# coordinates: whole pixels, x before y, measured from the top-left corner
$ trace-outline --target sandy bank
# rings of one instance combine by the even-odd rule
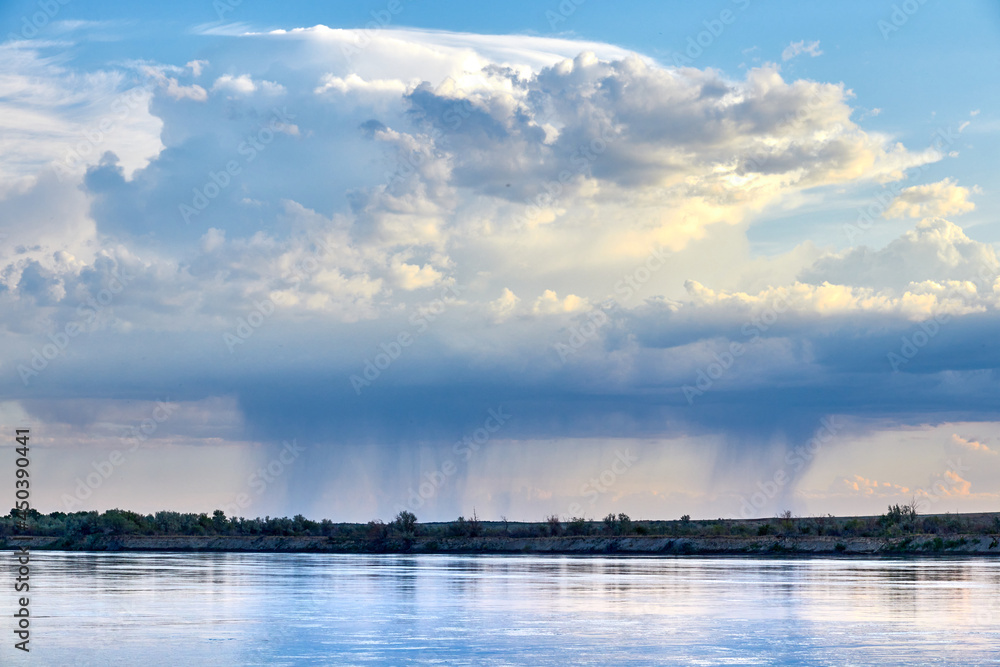
[[[25,540],[0,540],[6,550],[23,543],[36,550],[97,551],[162,551],[384,553],[605,554],[697,555],[943,555],[1000,555],[1000,545],[993,535],[956,535],[945,538],[932,535],[917,535],[905,538],[887,539],[856,537],[801,536],[797,537],[765,536],[747,537],[582,536],[516,538],[498,537],[401,538],[393,537],[383,540],[366,540],[322,537],[234,536],[104,536],[90,535],[73,540],[51,537],[35,537]]]

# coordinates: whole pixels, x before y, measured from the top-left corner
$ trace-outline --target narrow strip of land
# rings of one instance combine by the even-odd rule
[[[894,506],[881,516],[835,517],[831,516],[795,517],[787,512],[775,518],[694,520],[687,516],[671,521],[633,520],[622,512],[599,521],[576,518],[565,522],[554,516],[542,522],[482,521],[475,515],[449,522],[419,523],[413,513],[402,511],[392,522],[336,523],[329,520],[315,521],[302,517],[229,518],[217,509],[212,515],[162,511],[145,515],[123,510],[41,514],[33,509],[26,523],[14,518],[16,513],[0,518],[0,547],[10,549],[16,544],[39,550],[106,551],[320,552],[325,553],[428,553],[724,555],[1000,555],[1000,513],[918,515],[912,508]]]
[[[580,536],[540,537],[392,537],[380,540],[305,536],[184,536],[92,535],[74,539],[51,537],[33,537],[16,543],[38,550],[99,551],[286,552],[343,553],[464,553],[509,554],[606,554],[689,555],[948,555],[1000,555],[997,535],[962,535],[950,536],[918,535],[901,538],[768,536],[754,537]],[[4,548],[12,548],[15,541],[0,541]]]

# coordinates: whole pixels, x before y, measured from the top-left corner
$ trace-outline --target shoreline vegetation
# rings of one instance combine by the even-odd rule
[[[475,515],[449,522],[419,523],[413,513],[401,511],[392,522],[336,523],[329,520],[313,521],[302,517],[228,518],[218,509],[211,515],[162,511],[146,515],[124,510],[43,514],[31,509],[26,527],[19,527],[15,512],[0,518],[0,546],[7,549],[19,544],[32,549],[74,551],[186,551],[235,552],[569,554],[732,555],[1000,555],[1000,513],[937,514],[920,516],[910,507],[894,506],[881,516],[832,517],[795,517],[788,511],[773,518],[693,520],[686,515],[677,521],[634,520],[622,513],[599,520],[573,519],[565,522],[554,516],[542,522],[482,521]]]

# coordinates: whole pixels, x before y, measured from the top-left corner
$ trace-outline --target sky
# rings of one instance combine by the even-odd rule
[[[16,428],[31,428],[34,506],[43,511],[173,510],[249,516],[301,514],[338,521],[388,520],[405,508],[422,520],[602,517],[610,511],[645,519],[876,514],[915,498],[924,513],[994,511],[1000,503],[998,365],[1000,202],[1000,5],[994,2],[632,2],[623,7],[583,0],[505,3],[183,1],[167,4],[37,0],[4,2],[0,11],[0,424],[12,450]]]

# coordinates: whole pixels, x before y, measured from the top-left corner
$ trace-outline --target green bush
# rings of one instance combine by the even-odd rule
[[[632,526],[632,522],[629,516],[624,513],[619,513],[616,517],[613,513],[609,513],[603,520],[604,528],[605,532],[617,535],[626,535],[631,534],[633,530]]]
[[[572,517],[567,526],[567,532],[571,535],[584,535],[589,534],[589,522],[587,522],[585,518],[579,517]]]
[[[411,512],[402,509],[397,515],[393,523],[394,527],[402,534],[411,535],[415,534],[417,519],[416,515]]]
[[[849,535],[859,535],[864,529],[864,524],[858,519],[850,519],[843,524],[843,532]]]

